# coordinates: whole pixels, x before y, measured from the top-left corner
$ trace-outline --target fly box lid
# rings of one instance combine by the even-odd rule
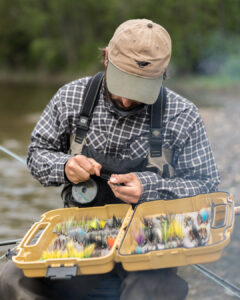
[[[234,203],[228,193],[222,192],[218,192],[171,200],[159,200],[138,204],[133,211],[131,204],[120,204],[106,205],[102,207],[56,209],[43,214],[41,220],[33,225],[24,237],[17,249],[17,255],[13,257],[13,261],[17,267],[21,268],[26,276],[33,277],[67,278],[72,276],[84,274],[96,274],[107,273],[113,269],[115,262],[121,262],[125,270],[131,271],[163,268],[210,262],[219,259],[224,248],[229,242],[234,223]],[[109,247],[101,251],[102,255],[97,256],[97,251],[106,244],[104,231],[106,231],[106,238]],[[86,238],[91,240],[83,250],[82,246],[85,242]],[[64,250],[60,251],[62,244]],[[57,251],[53,250],[55,246]]]

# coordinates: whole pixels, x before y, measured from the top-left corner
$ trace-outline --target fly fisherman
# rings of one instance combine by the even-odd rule
[[[62,195],[66,206],[97,206],[106,204],[123,203],[137,204],[146,201],[178,198],[216,191],[219,181],[218,173],[202,120],[195,105],[186,99],[162,85],[171,56],[171,40],[169,34],[162,26],[145,19],[128,20],[118,27],[104,52],[105,73],[99,73],[94,77],[81,78],[60,88],[45,109],[32,134],[28,158],[28,165],[33,176],[45,186],[65,184]],[[32,279],[24,277],[21,270],[17,269],[12,262],[7,262],[0,278],[0,291],[1,299],[83,299],[98,284],[108,276],[119,276],[121,281],[120,300],[185,299],[188,291],[187,283],[177,275],[175,268],[133,272],[126,272],[118,264],[111,274],[80,276],[67,280]]]

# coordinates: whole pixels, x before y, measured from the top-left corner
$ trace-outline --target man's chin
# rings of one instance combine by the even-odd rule
[[[141,106],[141,104],[137,105],[133,105],[128,107],[123,106],[119,103],[114,101],[115,100],[112,100],[113,104],[120,110],[127,112],[127,111],[131,111],[135,109],[136,109],[136,108]]]
[[[127,112],[132,111],[136,106],[128,108],[123,107],[116,105],[117,108],[122,111]]]

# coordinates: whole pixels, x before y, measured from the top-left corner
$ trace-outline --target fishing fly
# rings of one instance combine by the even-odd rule
[[[70,258],[75,257],[83,259],[83,258],[98,257],[106,255],[110,252],[114,245],[117,235],[122,224],[122,219],[114,216],[110,219],[100,219],[96,217],[92,218],[83,217],[82,219],[78,220],[73,217],[64,222],[56,224],[56,225],[53,231],[56,235],[56,238],[50,246],[42,252],[41,260],[60,258]]]
[[[158,250],[181,247],[190,248],[206,245],[208,241],[210,233],[210,209],[206,208],[201,210],[200,212],[193,212],[182,214],[161,214],[157,216],[141,217],[138,226],[133,225],[131,231],[133,239],[136,243],[136,247],[131,254],[139,254],[146,253],[153,250]]]

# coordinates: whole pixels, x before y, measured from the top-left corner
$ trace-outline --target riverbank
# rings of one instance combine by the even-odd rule
[[[240,107],[239,96],[232,97],[231,95],[224,97],[225,101],[221,100],[221,107],[215,108],[204,108],[200,109],[201,114],[205,123],[214,154],[216,162],[218,166],[221,177],[220,189],[225,190],[233,194],[236,202],[240,205],[240,116]]]
[[[169,85],[174,88],[188,94],[193,92],[197,94],[205,92],[205,93],[214,92],[229,93],[231,89],[238,90],[240,91],[239,83],[240,77],[228,77],[224,75],[219,75],[205,76],[193,74],[180,76],[181,75],[175,75],[174,72],[169,71],[168,79],[166,81],[166,85]],[[93,75],[99,71],[99,68],[95,67],[84,72],[80,71],[56,72],[52,72],[41,70],[32,71],[20,70],[13,71],[9,70],[0,70],[0,84],[9,83],[25,84],[27,83],[37,85],[44,85],[42,84],[51,85],[60,85],[78,78],[86,76]]]
[[[18,71],[14,72],[10,71],[0,71],[0,84],[21,84],[26,85],[24,84],[39,85],[37,86],[43,85],[54,86],[59,85],[59,86],[78,78],[82,77],[87,76],[90,74],[94,74],[98,71],[97,70],[93,70],[88,73],[84,72],[73,72],[55,73],[51,73],[44,71],[35,71],[37,72],[32,71],[28,72],[24,71]]]

